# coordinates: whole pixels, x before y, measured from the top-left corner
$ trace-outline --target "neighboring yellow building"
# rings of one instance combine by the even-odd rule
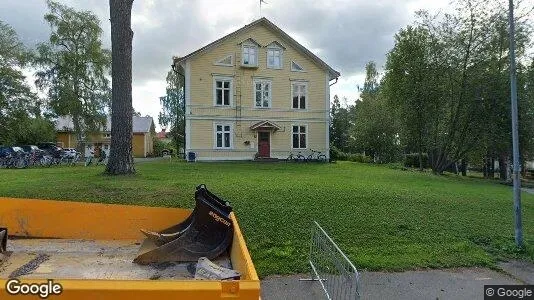
[[[134,157],[146,157],[153,154],[153,138],[155,134],[155,127],[152,117],[143,117],[133,116],[133,129],[132,148]],[[101,131],[88,134],[82,142],[85,146],[85,151],[84,155],[86,156],[97,147],[105,151],[109,156],[111,136],[111,118],[107,117],[106,125]],[[69,117],[60,117],[56,122],[57,137],[56,138],[58,146],[65,148],[77,148],[78,144],[76,135],[73,131],[72,119]]]
[[[330,82],[339,78],[340,74],[280,29],[266,18],[261,18],[186,56],[174,58],[174,69],[185,76],[186,152],[194,152],[197,160],[249,160],[259,157],[284,159],[291,153],[310,154],[313,149],[329,156],[330,90]]]

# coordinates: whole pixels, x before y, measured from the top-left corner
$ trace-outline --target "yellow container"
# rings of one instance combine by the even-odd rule
[[[161,230],[184,220],[192,211],[187,209],[148,207],[139,206],[59,201],[11,198],[0,197],[0,227],[7,227],[10,236],[44,238],[94,240],[131,240],[142,241],[144,237],[138,229]],[[230,258],[233,268],[241,273],[241,279],[232,281],[166,280],[135,280],[42,278],[22,279],[21,283],[45,283],[50,279],[62,285],[62,294],[52,295],[48,299],[202,299],[260,299],[260,282],[235,216],[232,212],[231,217],[235,230],[230,252]],[[6,290],[8,278],[0,278],[0,300],[11,297]]]

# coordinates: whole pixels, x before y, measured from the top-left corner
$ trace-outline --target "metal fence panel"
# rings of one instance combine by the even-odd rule
[[[318,281],[323,289],[327,298],[331,300],[346,299],[360,299],[359,275],[358,271],[352,263],[325,231],[315,220],[313,223],[309,260],[311,266],[312,280]]]

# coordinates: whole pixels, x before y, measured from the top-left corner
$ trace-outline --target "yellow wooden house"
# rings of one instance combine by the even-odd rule
[[[104,151],[109,155],[111,136],[111,117],[107,117],[106,124],[99,131],[86,134],[82,141],[78,141],[76,135],[73,130],[72,118],[68,117],[60,117],[55,121],[57,135],[56,136],[57,145],[64,148],[78,148],[79,143],[84,144],[84,155],[87,156],[98,147]],[[155,126],[152,117],[146,116],[147,117],[133,116],[132,123],[133,128],[132,149],[134,157],[146,157],[153,154],[153,139],[155,135]]]
[[[272,158],[285,159],[290,153],[308,155],[313,150],[329,155],[330,85],[338,81],[339,73],[267,19],[261,18],[183,57],[175,57],[173,61],[173,69],[185,77],[185,117],[186,153],[192,152],[197,160],[250,160],[256,158]]]

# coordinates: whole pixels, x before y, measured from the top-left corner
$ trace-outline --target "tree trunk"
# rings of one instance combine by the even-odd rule
[[[483,165],[482,168],[482,172],[484,175],[484,179],[488,179],[488,172],[489,174],[488,169],[488,157],[486,156],[484,156],[484,161],[482,165]]]
[[[507,168],[506,159],[504,155],[502,153],[499,157],[499,174],[500,180],[506,181],[507,179]]]
[[[109,161],[106,168],[106,173],[111,175],[130,174],[135,173],[132,151],[132,118],[133,114],[132,101],[132,44],[133,32],[131,29],[131,13],[133,0],[109,0],[111,28],[112,52],[112,97],[111,140]]]
[[[423,160],[422,156],[423,158],[422,152],[423,151],[419,150],[418,159],[419,157],[419,170],[422,171],[423,171],[424,168],[423,164]]]
[[[495,161],[493,157],[489,158],[488,157],[489,169],[488,167],[489,173],[488,175],[489,179],[494,179],[495,169],[494,164],[495,166]]]
[[[461,170],[462,176],[467,176],[467,162],[465,158],[463,158],[461,162]]]

